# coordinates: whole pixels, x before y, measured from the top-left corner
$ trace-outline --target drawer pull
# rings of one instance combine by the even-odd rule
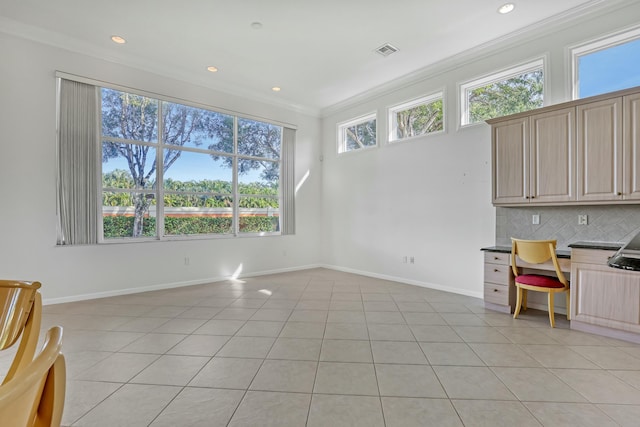
[[[494,256],[494,260],[499,260],[501,259],[497,256]]]
[[[498,292],[498,289],[495,289],[492,291],[497,292]]]
[[[496,268],[494,268],[494,272],[499,272],[500,270]]]

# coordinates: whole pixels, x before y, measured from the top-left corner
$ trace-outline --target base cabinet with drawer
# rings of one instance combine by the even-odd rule
[[[486,307],[494,310],[509,313],[513,312],[515,308],[516,298],[516,292],[513,277],[511,273],[510,258],[510,253],[489,252],[485,252],[484,275],[484,299]]]
[[[613,255],[615,251],[580,249],[573,249],[572,253],[571,314],[571,328],[628,339],[627,333],[640,334],[640,273],[612,268],[607,265],[608,258]],[[633,340],[638,341],[640,336]]]

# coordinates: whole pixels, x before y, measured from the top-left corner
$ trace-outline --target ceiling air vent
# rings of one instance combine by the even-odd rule
[[[388,43],[385,43],[385,44],[375,49],[375,52],[385,57],[386,57],[398,51],[398,48],[397,48],[392,45]]]

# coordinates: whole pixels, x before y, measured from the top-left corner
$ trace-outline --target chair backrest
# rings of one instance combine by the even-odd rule
[[[24,366],[31,362],[35,354],[41,322],[42,303],[39,291],[41,284],[37,282],[16,281],[8,280],[0,280],[0,350],[4,350],[14,345],[20,336],[23,336],[11,366],[4,378],[3,384],[7,382]]]
[[[514,274],[517,278],[519,274],[516,263],[517,256],[523,261],[530,264],[540,264],[552,260],[558,278],[566,287],[568,283],[561,269],[557,259],[556,252],[557,240],[527,240],[511,238],[512,242],[511,263]]]
[[[62,340],[62,327],[54,326],[48,331],[42,351],[26,368],[22,370],[11,380],[0,387],[0,415],[1,425],[5,427],[39,427],[50,426],[59,427],[62,419],[62,412],[64,404],[66,384],[66,369],[64,357],[61,352]]]

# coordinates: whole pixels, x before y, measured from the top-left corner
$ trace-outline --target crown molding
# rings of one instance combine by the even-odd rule
[[[320,117],[325,118],[361,103],[390,94],[396,91],[423,81],[455,70],[479,59],[498,52],[498,48],[502,49],[509,48],[537,39],[542,29],[548,32],[555,32],[565,29],[567,24],[575,24],[603,13],[609,13],[629,5],[635,4],[638,0],[593,0],[584,4],[560,14],[548,18],[454,55],[383,84],[320,110]]]
[[[318,118],[320,114],[320,109],[304,105],[297,104],[279,97],[279,99],[252,91],[238,85],[224,84],[218,84],[195,72],[177,67],[170,67],[132,55],[120,54],[115,53],[111,50],[98,47],[89,43],[59,33],[28,25],[0,16],[0,32],[16,37],[105,61],[121,65],[163,77],[169,78],[211,90],[281,108],[298,113]],[[162,73],[157,72],[161,69]]]

